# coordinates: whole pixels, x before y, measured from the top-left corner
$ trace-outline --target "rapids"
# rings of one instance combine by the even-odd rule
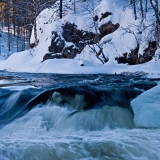
[[[160,159],[160,131],[159,127],[154,128],[148,127],[137,127],[134,120],[137,114],[131,106],[131,102],[142,94],[149,91],[153,87],[157,86],[159,79],[148,79],[144,77],[136,76],[112,75],[68,75],[46,74],[11,73],[5,72],[1,72],[0,83],[0,159],[3,160],[152,160],[156,160]],[[136,104],[138,103],[136,99]]]

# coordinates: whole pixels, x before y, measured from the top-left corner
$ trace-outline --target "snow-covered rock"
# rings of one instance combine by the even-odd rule
[[[160,127],[160,85],[157,86],[143,93],[135,99],[132,102],[131,100],[131,104],[134,114],[134,122],[136,127],[148,127],[146,128]]]

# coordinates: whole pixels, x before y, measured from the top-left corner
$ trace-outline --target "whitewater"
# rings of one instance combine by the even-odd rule
[[[95,31],[90,29],[85,21],[86,11],[84,7],[92,8],[92,11],[99,16],[108,11],[114,13],[110,16],[97,24],[100,25],[112,20],[114,24],[119,23],[122,28],[128,28],[130,23],[136,25],[142,24],[140,20],[135,21],[132,10],[124,5],[124,1],[112,0],[78,2],[76,12],[73,11],[73,1],[65,0],[66,12],[62,19],[58,19],[57,14],[53,14],[57,8],[50,9],[46,9],[40,13],[37,23],[37,32],[39,43],[37,47],[21,52],[13,53],[7,60],[0,55],[0,151],[0,160],[160,160],[160,97],[160,74],[159,70],[160,66],[160,49],[157,50],[152,60],[146,63],[134,65],[122,64],[118,64],[115,58],[135,48],[137,43],[134,35],[129,33],[123,34],[123,30],[119,29],[112,33],[104,37],[104,40],[111,39],[113,44],[109,44],[103,45],[105,56],[109,59],[107,63],[103,65],[96,57],[94,52],[86,46],[81,54],[77,55],[74,59],[52,59],[43,61],[43,57],[48,51],[52,38],[51,34],[54,30],[62,36],[62,26],[66,21],[76,24],[80,30]],[[149,34],[149,30],[142,32],[142,36],[138,35],[136,28],[131,27],[140,41],[140,49],[138,54],[140,55],[147,46],[145,36]],[[153,14],[152,12],[148,12],[146,24],[148,25],[149,21]],[[35,42],[34,35],[32,32],[31,39],[31,43]],[[94,19],[91,16],[90,20]]]
[[[160,94],[159,89],[159,79],[150,79],[145,77],[135,76],[113,75],[95,74],[97,75],[74,75],[42,74],[16,73],[1,72],[0,85],[0,148],[0,159],[5,160],[63,160],[75,160],[79,159],[84,160],[147,160],[156,160],[160,159],[159,149],[160,150],[159,98]]]

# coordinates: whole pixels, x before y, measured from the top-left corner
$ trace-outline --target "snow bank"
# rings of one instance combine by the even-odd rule
[[[131,105],[133,109],[134,115],[134,122],[136,127],[160,127],[160,85],[157,86],[143,93],[131,102]]]

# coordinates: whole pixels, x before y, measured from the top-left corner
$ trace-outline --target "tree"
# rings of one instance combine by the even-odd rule
[[[51,7],[56,0],[46,0],[48,1],[44,0],[28,0],[30,1],[26,1],[26,3],[29,8],[28,16],[31,17],[32,17],[32,23],[34,34],[35,41],[34,43],[36,47],[38,44],[37,29],[37,20],[41,17],[39,16],[38,16],[42,10],[44,10],[46,8]]]
[[[103,36],[101,34],[99,30],[99,26],[98,21],[99,17],[98,17],[96,12],[95,11],[95,1],[93,0],[91,1],[89,2],[91,3],[84,4],[84,7],[83,5],[85,12],[85,19],[86,17],[85,21],[89,23],[86,23],[86,28],[87,26],[88,30],[93,31],[96,35],[96,37],[94,39],[95,42],[91,44],[89,43],[91,42],[84,41],[83,39],[83,41],[87,47],[88,46],[93,52],[94,53],[95,53],[96,58],[102,62],[103,65],[104,63],[108,62],[108,58],[104,53],[103,49],[104,45],[108,44],[112,44],[113,46],[112,41],[112,39],[111,38],[103,40],[101,40]],[[107,16],[112,15],[108,11]],[[101,17],[100,20],[101,22]],[[85,0],[84,2],[86,2]]]
[[[62,11],[63,13],[62,6],[62,0],[60,0],[60,19],[62,19]]]
[[[159,18],[160,14],[159,9],[159,4],[158,0],[150,0],[150,3],[153,9],[155,16],[156,20],[155,24],[156,22],[156,28],[155,26],[156,34],[155,33],[156,44],[157,48],[159,48],[160,36],[159,38],[160,34],[160,16]]]
[[[3,11],[1,14],[1,20],[5,23],[1,23],[2,27],[4,26],[7,28],[8,32],[8,40],[11,34],[12,34],[17,37],[17,50],[18,52],[20,47],[22,50],[26,49],[26,41],[29,45],[29,41],[32,29],[33,28],[35,40],[35,46],[39,45],[38,44],[37,31],[37,25],[36,27],[37,21],[40,17],[38,16],[42,10],[46,8],[50,8],[56,0],[9,0],[5,2],[5,6]],[[10,45],[11,41],[9,39],[8,45],[9,51],[10,49]]]
[[[141,19],[142,21],[145,20],[146,17],[145,17],[148,11],[153,11],[154,15],[152,16],[154,16],[154,20],[152,20],[153,22],[150,26],[146,26],[146,28],[150,28],[148,27],[153,26],[152,32],[151,33],[153,37],[153,33],[155,38],[157,48],[159,48],[160,46],[159,47],[160,39],[160,12],[159,8],[160,4],[159,0],[129,0],[129,2],[131,5],[133,9],[134,17],[135,15],[135,20],[137,20],[137,18]],[[150,2],[150,6],[149,4]]]

